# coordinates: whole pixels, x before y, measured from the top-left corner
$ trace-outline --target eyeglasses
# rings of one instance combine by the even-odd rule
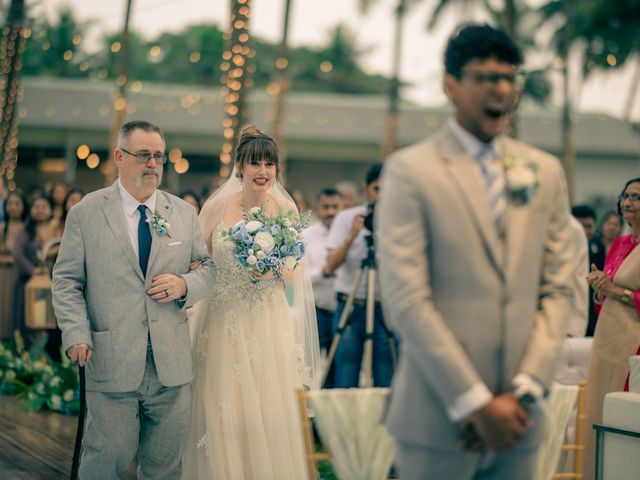
[[[526,77],[526,72],[521,70],[511,73],[484,72],[469,70],[463,70],[461,73],[462,76],[469,76],[478,84],[495,86],[499,84],[501,80],[505,80],[511,85],[519,88],[524,85]]]
[[[633,202],[637,202],[640,201],[640,193],[633,193],[627,194],[629,193],[622,193],[618,198],[618,199],[620,203],[626,200],[629,200]]]
[[[161,164],[165,164],[168,160],[168,156],[166,154],[159,152],[152,153],[144,151],[143,152],[135,153],[130,152],[123,148],[119,148],[125,153],[135,157],[138,163],[145,164],[149,162],[153,157],[157,163]]]

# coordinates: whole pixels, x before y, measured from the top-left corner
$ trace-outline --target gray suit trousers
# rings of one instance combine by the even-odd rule
[[[120,474],[125,471],[138,451],[138,479],[179,479],[181,475],[181,460],[189,426],[192,388],[190,383],[174,387],[164,387],[159,381],[151,349],[149,344],[144,375],[141,385],[135,391],[120,393],[107,393],[87,391],[88,419],[87,428],[83,442],[84,453],[82,457],[79,475],[81,480],[117,480]]]
[[[444,479],[457,480],[532,480],[534,476],[535,463],[537,458],[537,448],[527,449],[519,449],[497,454],[480,454],[462,450],[458,451],[446,451],[399,442],[396,446],[396,464],[401,480],[440,480]]]

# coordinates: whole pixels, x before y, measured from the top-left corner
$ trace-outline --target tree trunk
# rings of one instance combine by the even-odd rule
[[[3,30],[0,48],[2,63],[0,102],[0,176],[5,176],[7,180],[7,187],[10,191],[15,190],[16,186],[14,178],[15,169],[17,164],[18,141],[17,137],[18,129],[18,118],[16,114],[17,107],[22,95],[20,84],[20,73],[22,66],[22,57],[28,36],[26,27],[24,11],[24,0],[12,0],[9,9],[6,26]]]
[[[114,158],[115,149],[117,148],[117,139],[120,129],[125,122],[127,113],[127,88],[129,73],[129,26],[131,9],[133,0],[127,0],[127,3],[121,41],[121,49],[119,53],[116,83],[118,88],[113,101],[113,114],[109,134],[109,157],[102,169],[105,181],[105,186],[109,186],[115,181],[117,174]]]
[[[221,67],[224,73],[222,79],[225,86],[223,90],[225,97],[225,117],[223,121],[223,131],[224,141],[220,155],[221,164],[219,174],[222,179],[228,178],[231,172],[231,151],[240,129],[246,122],[249,117],[247,98],[249,90],[252,85],[250,60],[254,54],[250,47],[249,21],[251,6],[251,0],[230,0],[230,29],[226,35],[227,47],[223,55],[223,62]]]
[[[566,23],[564,29],[562,50],[563,62],[563,92],[564,102],[562,112],[562,155],[570,202],[573,202],[574,196],[574,173],[575,153],[573,147],[573,126],[571,118],[572,114],[572,108],[570,90],[569,65],[569,55],[573,32],[571,27],[572,17],[572,9],[571,0],[564,0],[564,10]]]
[[[289,54],[288,37],[291,7],[291,0],[285,0],[285,4],[282,35],[278,57],[276,64],[277,72],[275,78],[275,82],[277,88],[273,110],[273,122],[272,131],[275,141],[279,148],[280,156],[279,160],[281,181],[286,185],[287,161],[287,153],[286,144],[284,140],[284,129],[285,97],[291,84],[288,72]]]
[[[397,148],[397,129],[399,122],[399,92],[400,80],[399,80],[401,61],[403,32],[403,25],[406,9],[406,0],[400,0],[396,9],[393,54],[393,66],[392,77],[389,88],[387,118],[383,144],[380,153],[383,160]]]

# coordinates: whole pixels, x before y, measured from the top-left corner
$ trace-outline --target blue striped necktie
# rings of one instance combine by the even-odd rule
[[[137,207],[140,214],[138,226],[138,235],[139,257],[139,264],[143,274],[146,276],[147,267],[150,254],[152,239],[149,224],[147,223],[146,206],[141,204]]]
[[[506,187],[505,174],[501,163],[495,154],[492,144],[488,144],[483,146],[477,155],[477,159],[480,165],[485,181],[488,202],[494,217],[498,230],[502,232],[503,226],[504,216],[506,212],[507,202],[505,191]]]

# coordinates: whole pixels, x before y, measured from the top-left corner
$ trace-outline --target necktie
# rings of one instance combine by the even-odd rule
[[[149,258],[152,240],[149,224],[147,223],[146,210],[146,205],[139,205],[138,209],[140,216],[138,227],[139,264],[144,276],[146,276],[146,272]]]
[[[507,203],[505,192],[506,183],[504,177],[505,175],[501,163],[496,157],[490,143],[481,149],[477,157],[481,167],[485,180],[488,201],[496,222],[499,231],[502,231],[503,225],[504,215],[506,211]]]

